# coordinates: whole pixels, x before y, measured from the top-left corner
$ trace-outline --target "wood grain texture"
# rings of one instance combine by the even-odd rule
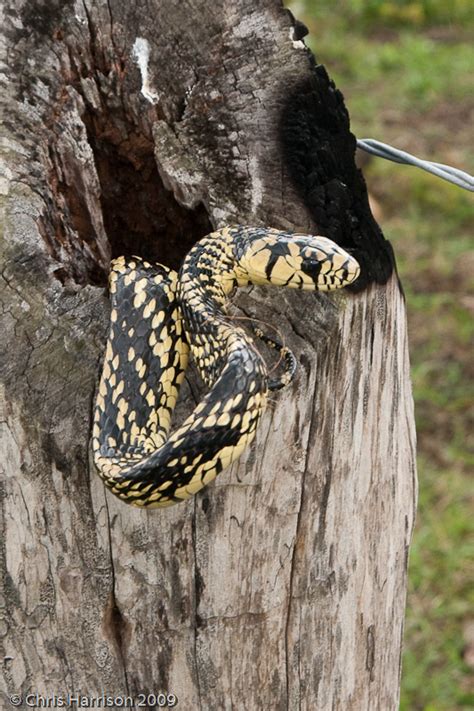
[[[312,210],[302,203],[281,152],[280,118],[294,87],[312,78],[314,69],[303,43],[294,39],[292,20],[275,0],[206,3],[202,0],[19,2],[7,3],[4,39],[6,64],[4,170],[0,185],[3,209],[1,292],[3,337],[0,358],[2,385],[0,512],[0,653],[2,705],[12,693],[120,695],[165,691],[176,693],[183,709],[397,709],[408,550],[415,512],[415,441],[404,301],[396,276],[355,295],[329,296],[249,288],[235,299],[235,317],[256,317],[277,326],[299,359],[296,382],[275,396],[251,450],[191,502],[157,512],[135,510],[106,494],[89,458],[91,410],[107,325],[108,301],[103,286],[110,256],[124,251],[177,264],[190,245],[212,227],[235,221],[317,231]],[[177,417],[191,408],[197,384],[190,376]],[[329,151],[337,136],[320,136]],[[336,91],[327,79],[320,94]]]

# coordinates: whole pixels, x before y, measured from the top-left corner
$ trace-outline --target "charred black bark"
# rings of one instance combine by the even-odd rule
[[[344,104],[342,95],[330,79],[324,67],[311,58],[311,75],[295,87],[289,94],[282,112],[280,127],[282,152],[287,170],[299,194],[317,226],[318,233],[325,235],[354,254],[361,266],[361,275],[350,290],[360,291],[371,283],[386,284],[395,266],[392,248],[374,219],[370,209],[365,181],[355,162],[356,139],[350,131],[349,116]]]

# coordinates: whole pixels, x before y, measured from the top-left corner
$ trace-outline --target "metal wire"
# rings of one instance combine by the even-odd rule
[[[407,152],[397,149],[389,145],[373,139],[357,139],[357,146],[361,149],[376,156],[398,163],[412,165],[422,169],[458,186],[474,193],[474,177],[465,172],[453,167],[430,161],[420,159]]]

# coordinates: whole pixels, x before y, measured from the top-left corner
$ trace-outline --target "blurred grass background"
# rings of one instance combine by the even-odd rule
[[[418,437],[419,507],[410,560],[409,583],[402,680],[401,711],[454,711],[474,707],[473,671],[474,665],[474,597],[473,593],[474,511],[468,497],[472,488],[474,397],[473,323],[474,289],[473,195],[414,168],[360,155],[376,217],[393,246],[407,299],[412,370]],[[305,40],[345,96],[354,134],[361,138],[376,138],[422,157],[473,172],[474,86],[474,3],[470,0],[365,0],[302,0],[284,3],[311,31]]]

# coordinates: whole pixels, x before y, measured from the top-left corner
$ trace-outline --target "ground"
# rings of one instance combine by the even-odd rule
[[[474,293],[473,195],[416,169],[360,155],[378,221],[393,245],[407,300],[412,369],[418,436],[419,508],[411,555],[402,683],[402,711],[453,711],[474,707],[474,691],[470,680],[474,663],[474,603],[469,566],[474,557],[473,515],[468,496],[474,453],[473,401],[474,363],[472,356]],[[474,122],[473,81],[474,53],[472,39],[474,11],[470,1],[421,0],[417,2],[393,2],[348,0],[332,3],[327,0],[287,3],[311,31],[306,41],[345,95],[353,132],[360,138],[376,138],[422,157],[473,172],[472,129]]]

